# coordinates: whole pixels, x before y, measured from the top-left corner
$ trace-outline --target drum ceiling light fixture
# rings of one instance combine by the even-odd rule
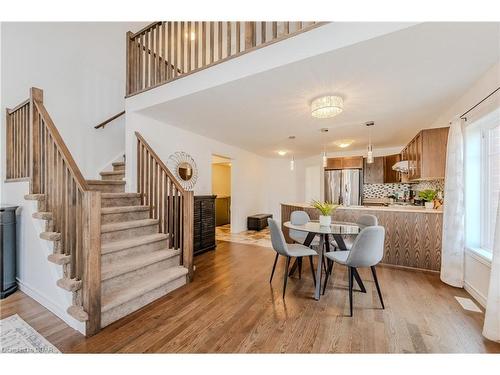
[[[338,96],[323,96],[313,100],[311,103],[311,113],[312,117],[319,118],[331,118],[339,114],[343,111],[343,101],[342,97]]]

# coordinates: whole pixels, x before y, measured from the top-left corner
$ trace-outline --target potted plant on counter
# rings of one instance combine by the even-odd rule
[[[419,198],[423,199],[425,202],[425,208],[428,209],[433,209],[434,207],[434,199],[436,198],[437,192],[434,190],[429,189],[421,191],[418,194]]]
[[[331,224],[331,220],[332,220],[331,216],[333,212],[333,211],[339,206],[328,202],[322,202],[315,200],[311,203],[312,206],[320,211],[319,222],[320,222],[320,226],[328,226]]]

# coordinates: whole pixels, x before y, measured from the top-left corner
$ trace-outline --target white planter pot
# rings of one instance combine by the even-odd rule
[[[331,216],[327,216],[321,215],[319,217],[320,226],[330,226],[331,222]]]
[[[434,202],[425,202],[425,208],[428,209],[433,209],[434,207]]]

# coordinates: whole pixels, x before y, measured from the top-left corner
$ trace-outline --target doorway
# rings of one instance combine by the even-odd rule
[[[216,195],[215,204],[215,210],[216,232],[217,236],[231,233],[230,232],[231,216],[231,170],[232,164],[230,159],[226,157],[218,155],[212,155],[212,194]]]

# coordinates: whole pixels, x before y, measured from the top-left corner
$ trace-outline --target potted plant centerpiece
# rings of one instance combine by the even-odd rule
[[[437,192],[434,190],[428,189],[426,190],[420,191],[418,194],[419,197],[425,201],[425,208],[428,209],[433,209],[434,207],[434,200],[437,196]]]
[[[331,223],[331,216],[333,212],[333,211],[339,206],[328,202],[322,202],[315,200],[311,203],[312,206],[320,211],[319,221],[321,226],[329,226]]]

